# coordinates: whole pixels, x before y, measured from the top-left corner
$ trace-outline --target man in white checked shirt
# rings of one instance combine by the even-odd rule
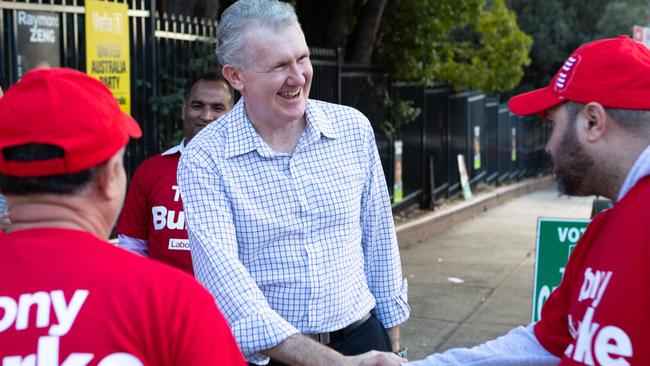
[[[352,108],[308,99],[313,72],[305,39],[292,6],[275,0],[240,0],[224,12],[217,31],[217,54],[224,76],[243,97],[229,113],[200,132],[186,149],[179,164],[178,178],[187,217],[195,275],[214,295],[248,361],[257,364],[271,363],[278,365],[354,365],[372,353],[351,357],[371,350],[399,351],[399,327],[409,316],[406,282],[403,278],[387,189],[371,125],[364,115]]]

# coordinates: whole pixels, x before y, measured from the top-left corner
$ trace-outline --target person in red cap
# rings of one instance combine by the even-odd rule
[[[137,123],[120,109],[110,91],[99,81],[75,70],[65,69],[50,69],[29,71],[21,81],[8,90],[0,104],[0,189],[8,198],[11,222],[6,234],[0,237],[0,330],[0,365],[15,365],[119,365],[123,366],[166,365],[246,365],[225,321],[219,312],[211,295],[190,276],[180,271],[135,255],[111,245],[106,241],[119,213],[125,195],[126,177],[123,162],[125,147],[130,138],[141,137],[141,131]]]
[[[586,43],[569,56],[548,86],[512,98],[508,104],[513,113],[523,115],[536,114],[544,116],[554,125],[545,149],[553,160],[558,188],[561,193],[580,196],[601,195],[615,202],[614,207],[596,216],[571,254],[560,285],[550,296],[543,308],[540,322],[514,329],[504,336],[470,349],[454,349],[408,364],[417,366],[426,365],[650,365],[650,284],[650,231],[647,224],[650,206],[650,52],[644,45],[625,36]],[[391,361],[377,357],[369,364],[382,365],[398,365]]]

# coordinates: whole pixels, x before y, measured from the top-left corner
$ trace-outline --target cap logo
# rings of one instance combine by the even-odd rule
[[[554,90],[560,93],[565,91],[574,75],[578,65],[581,60],[581,55],[571,55],[565,62],[556,76],[556,80],[554,86]]]

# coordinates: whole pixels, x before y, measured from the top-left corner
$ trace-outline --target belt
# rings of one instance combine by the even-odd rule
[[[322,344],[326,345],[334,341],[340,340],[344,338],[347,334],[360,326],[370,319],[371,315],[369,312],[360,319],[339,330],[330,332],[319,333],[315,333],[303,334],[306,336]]]

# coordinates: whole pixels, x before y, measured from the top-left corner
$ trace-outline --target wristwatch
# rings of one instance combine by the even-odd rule
[[[408,352],[408,348],[406,347],[401,347],[399,351],[395,352],[394,353],[400,357],[406,359],[407,359]]]

